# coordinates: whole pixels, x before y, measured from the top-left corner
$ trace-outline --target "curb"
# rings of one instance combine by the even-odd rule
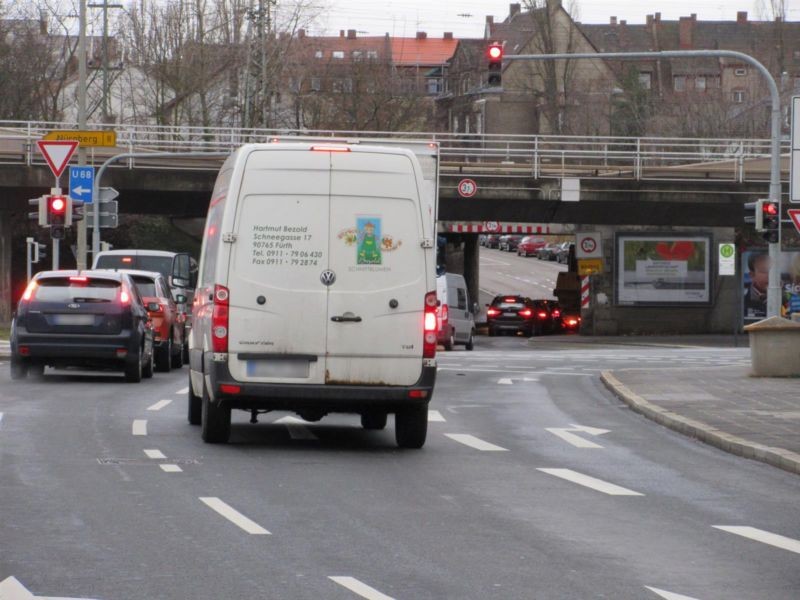
[[[800,474],[800,455],[785,449],[758,444],[727,433],[702,422],[687,418],[656,405],[636,394],[618,380],[611,371],[602,371],[600,378],[603,383],[610,391],[627,404],[635,411],[660,424],[673,430],[738,456],[759,461],[795,474]]]

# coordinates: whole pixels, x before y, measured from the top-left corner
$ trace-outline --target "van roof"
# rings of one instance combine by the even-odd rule
[[[171,257],[180,253],[169,251],[135,249],[119,250],[113,250],[103,251],[97,254],[100,256],[108,256],[106,255],[115,256],[156,256]]]

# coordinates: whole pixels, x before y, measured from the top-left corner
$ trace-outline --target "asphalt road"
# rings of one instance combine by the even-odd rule
[[[231,445],[203,445],[198,428],[186,424],[186,369],[134,385],[117,379],[48,372],[43,379],[11,383],[6,364],[0,367],[0,587],[14,577],[35,595],[110,599],[443,599],[695,598],[699,600],[797,599],[800,588],[800,477],[686,439],[633,413],[601,387],[598,370],[633,365],[735,364],[747,360],[746,350],[625,347],[540,350],[521,337],[481,338],[473,352],[442,353],[427,446],[417,452],[395,448],[391,418],[386,431],[365,432],[354,416],[331,416],[318,423],[280,422],[286,414],[267,414],[254,426],[244,413],[235,413]]]
[[[545,261],[532,257],[525,257],[517,256],[516,252],[508,252],[480,247],[479,271],[481,298],[481,306],[489,302],[495,295],[504,294],[520,294],[528,296],[534,299],[556,299],[552,292],[555,286],[558,273],[566,270],[567,266],[553,261]]]

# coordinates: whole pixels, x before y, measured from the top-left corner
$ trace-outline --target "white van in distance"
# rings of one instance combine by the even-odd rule
[[[215,444],[229,441],[232,409],[250,411],[252,415],[273,410],[291,411],[312,422],[331,412],[357,413],[364,428],[383,429],[390,413],[395,415],[396,442],[400,447],[419,448],[424,444],[427,430],[427,407],[433,392],[436,370],[435,198],[430,195],[432,170],[424,172],[414,152],[398,146],[300,142],[244,145],[226,160],[217,178],[209,208],[203,242],[190,345],[189,422],[202,425],[202,439]]]

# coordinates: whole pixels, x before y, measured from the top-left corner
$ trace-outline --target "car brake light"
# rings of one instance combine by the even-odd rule
[[[437,296],[435,291],[426,293],[424,304],[423,339],[423,358],[435,358],[437,340]]]
[[[557,318],[561,316],[560,310],[556,309],[554,309],[552,314],[553,316],[553,317]]]
[[[133,259],[130,257],[124,257],[120,260],[124,263],[128,264],[133,262]]]
[[[227,288],[218,284],[214,286],[212,317],[212,351],[216,353],[227,353],[228,349],[229,303],[229,292]]]
[[[532,316],[532,311],[529,309],[523,309],[518,312],[519,315],[527,318],[528,317]]]
[[[334,152],[349,152],[352,150],[348,147],[342,146],[312,146],[310,151]]]
[[[543,311],[538,312],[538,316],[540,319],[544,319],[547,318],[547,312]]]
[[[120,292],[120,302],[124,305],[129,305],[130,303],[130,295],[127,290],[126,291],[123,287]]]
[[[35,280],[29,283],[24,292],[21,299],[25,301],[29,301],[32,297],[35,290],[38,284]]]
[[[499,310],[495,308],[489,308],[487,311],[487,315],[490,316],[496,316],[500,314],[500,310]]]
[[[516,298],[512,297],[510,297],[504,299],[504,302],[509,303],[514,303],[516,302]]]
[[[69,276],[69,281],[73,283],[87,283],[88,281],[88,277],[82,276],[71,276],[70,278]]]

